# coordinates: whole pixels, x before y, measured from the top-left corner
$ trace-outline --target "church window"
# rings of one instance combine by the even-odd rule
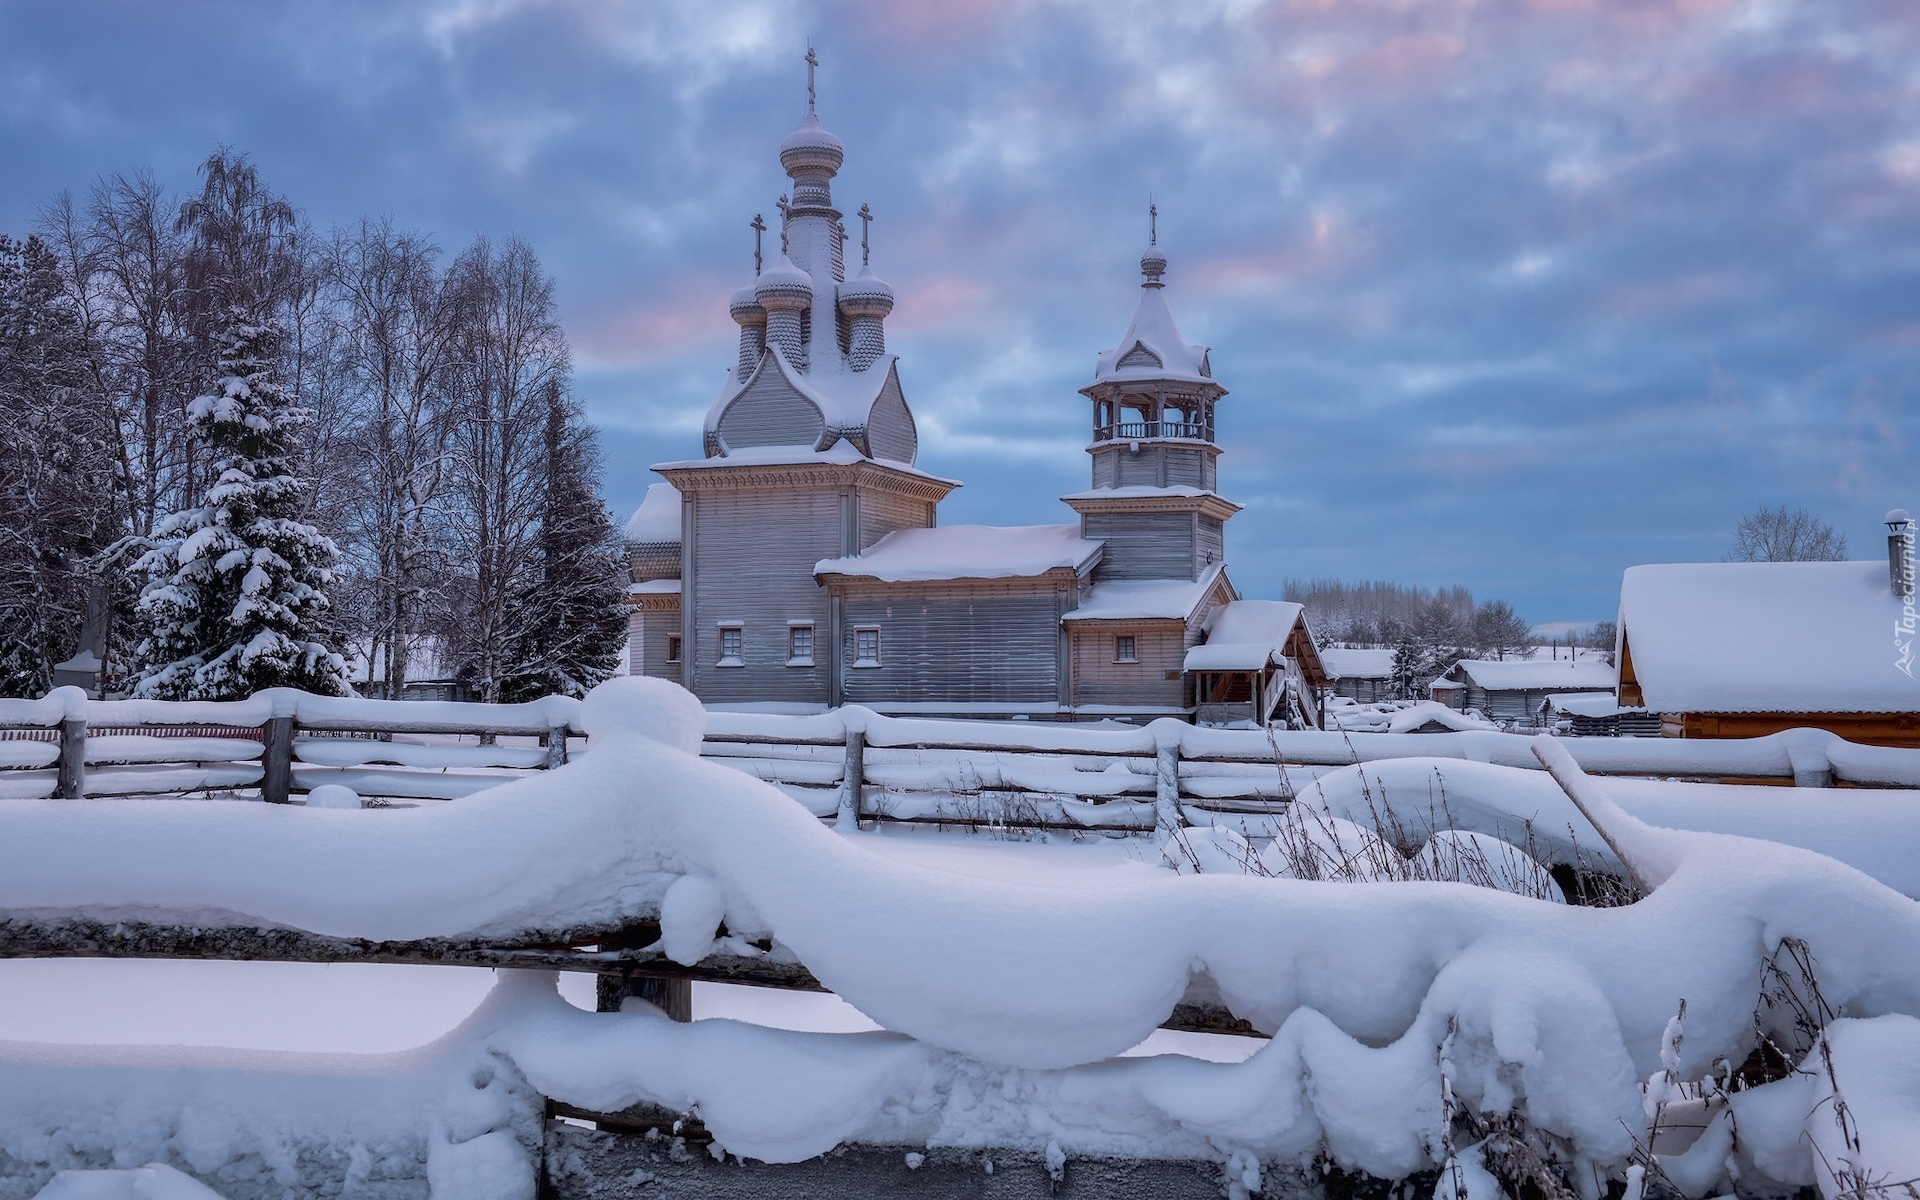
[[[1115,639],[1115,661],[1119,663],[1134,663],[1138,661],[1137,652],[1137,641],[1135,635],[1118,635]]]
[[[744,630],[741,624],[722,624],[719,629],[719,655],[716,665],[722,667],[744,667],[743,647],[744,643]]]
[[[813,667],[814,625],[810,622],[791,622],[788,627],[789,649],[788,666],[801,667]]]
[[[880,629],[876,626],[862,626],[854,629],[855,657],[852,665],[856,667],[881,667]]]
[[[679,634],[669,634],[666,639],[666,662],[671,663],[679,663],[681,659],[681,650],[682,640]]]

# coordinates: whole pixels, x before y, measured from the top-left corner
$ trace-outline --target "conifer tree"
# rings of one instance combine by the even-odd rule
[[[538,541],[540,564],[516,593],[508,623],[517,631],[501,696],[510,703],[550,694],[581,695],[616,671],[627,628],[623,601],[626,579],[625,557],[611,521],[593,486],[599,463],[592,436],[555,380],[546,385],[543,476],[544,494]]]
[[[214,394],[200,396],[187,407],[190,434],[211,464],[212,481],[199,505],[164,518],[136,569],[147,577],[138,605],[150,632],[136,654],[143,666],[135,694],[165,699],[233,699],[273,686],[290,686],[321,694],[348,695],[345,661],[317,639],[338,552],[332,542],[300,518],[305,484],[296,474],[296,435],[309,413],[288,399],[274,379],[278,334],[276,327],[235,321],[220,337],[219,381]]]
[[[94,559],[116,533],[111,494],[117,485],[110,412],[88,385],[85,333],[66,296],[55,255],[35,237],[20,243],[0,233],[0,696],[39,696],[52,685],[52,665],[81,649],[97,570]]]

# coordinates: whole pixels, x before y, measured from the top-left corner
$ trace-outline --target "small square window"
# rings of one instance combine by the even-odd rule
[[[716,665],[724,667],[737,667],[744,666],[743,648],[744,642],[744,631],[741,625],[720,626],[719,633],[719,657]]]
[[[789,666],[813,666],[814,628],[812,624],[797,624],[789,625]]]
[[[854,634],[855,660],[852,665],[856,667],[881,667],[880,629],[876,627],[855,627]]]
[[[681,658],[682,637],[677,634],[669,634],[666,640],[666,662],[671,663],[679,663]]]
[[[1137,643],[1135,635],[1118,635],[1115,639],[1115,661],[1121,663],[1133,663],[1138,661],[1137,652]]]

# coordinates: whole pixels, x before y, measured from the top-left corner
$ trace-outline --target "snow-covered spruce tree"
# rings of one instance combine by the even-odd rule
[[[165,517],[135,569],[147,577],[137,606],[149,633],[137,653],[142,668],[134,690],[137,695],[165,699],[234,699],[273,686],[290,686],[321,694],[348,695],[345,661],[316,638],[338,552],[332,542],[300,519],[305,483],[296,474],[296,432],[309,415],[287,398],[273,378],[278,332],[274,326],[235,322],[222,336],[217,394],[199,396],[187,407],[190,434],[211,462],[213,480],[199,505]]]
[[[528,582],[515,593],[508,622],[516,632],[501,698],[512,703],[550,694],[580,695],[615,672],[627,630],[623,599],[627,578],[624,548],[593,485],[601,465],[592,432],[555,380],[547,383],[543,469],[544,496],[538,540],[539,563]]]

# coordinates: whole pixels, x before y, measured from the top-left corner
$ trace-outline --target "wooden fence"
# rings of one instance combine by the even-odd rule
[[[1138,728],[1012,721],[953,721],[896,717],[850,708],[809,717],[712,712],[702,754],[771,782],[822,818],[1124,830],[1150,829],[1189,808],[1218,812],[1269,811],[1322,769],[1403,757],[1451,758],[1537,770],[1526,736],[1487,731],[1405,734],[1204,729],[1166,718]],[[281,803],[325,783],[341,783],[366,796],[406,801],[455,800],[529,771],[559,766],[583,736],[577,701],[556,696],[521,705],[340,699],[278,689],[238,702],[94,701],[73,689],[60,689],[37,701],[0,700],[0,797],[101,797],[247,790]],[[1568,738],[1563,743],[1591,773],[1812,786],[1920,787],[1920,751],[1856,745],[1820,730],[1796,730],[1763,738],[1719,740]],[[427,744],[421,736],[466,735],[479,744]]]

